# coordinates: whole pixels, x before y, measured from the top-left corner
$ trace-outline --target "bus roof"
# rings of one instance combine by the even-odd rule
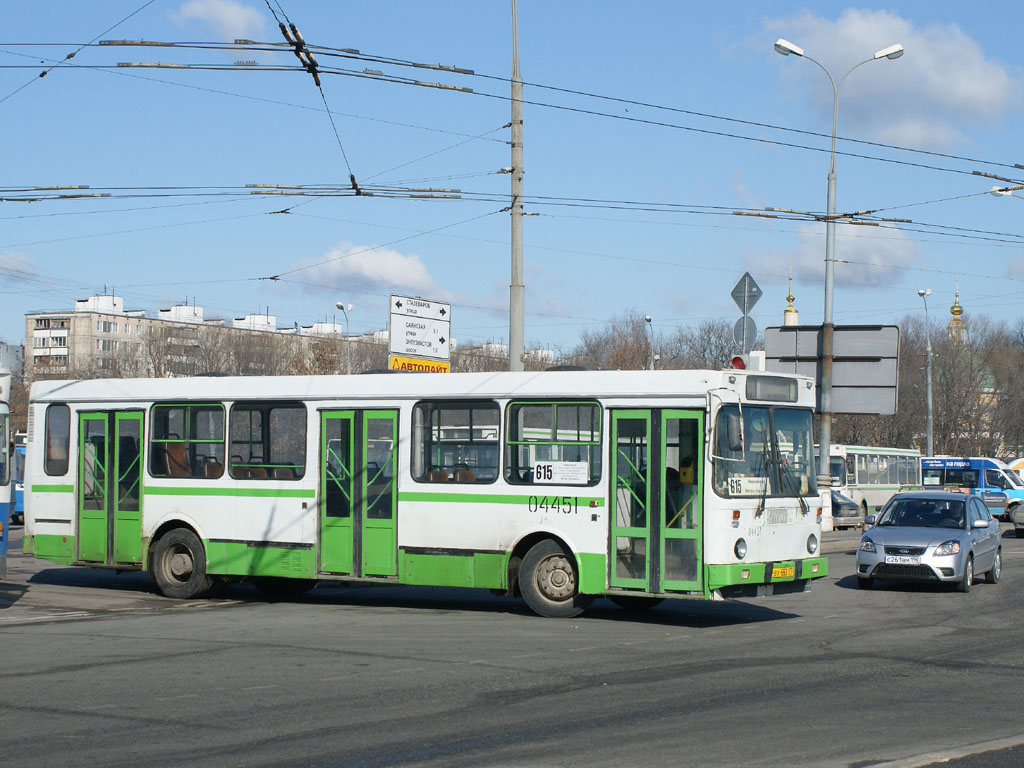
[[[111,402],[216,399],[228,400],[273,399],[332,400],[341,398],[362,399],[418,399],[426,397],[451,397],[464,399],[506,397],[617,397],[625,399],[660,398],[699,398],[702,402],[713,388],[724,402],[736,402],[737,394],[745,391],[745,378],[764,376],[791,378],[798,382],[796,406],[813,407],[815,400],[813,381],[809,377],[755,372],[695,370],[666,370],[662,371],[573,371],[424,374],[389,374],[298,376],[210,376],[174,378],[112,379],[38,381],[31,384],[31,402]]]

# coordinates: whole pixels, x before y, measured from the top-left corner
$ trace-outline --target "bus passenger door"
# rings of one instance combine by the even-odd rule
[[[77,500],[78,511],[77,536],[78,560],[87,562],[106,563],[108,550],[109,464],[109,438],[108,429],[109,415],[105,412],[84,412],[79,415],[78,477]]]
[[[140,411],[110,412],[82,412],[79,417],[79,452],[77,500],[78,514],[77,536],[79,561],[109,564],[137,564],[141,562],[142,439],[144,414]]]
[[[397,460],[397,411],[393,410],[363,411],[361,448],[363,461],[360,470],[361,494],[362,556],[362,576],[397,576],[397,553],[395,471]]]
[[[660,591],[698,591],[703,589],[702,568],[703,471],[703,413],[699,411],[661,410],[660,415],[660,465],[664,470],[659,474],[661,486],[659,496],[661,501],[659,518],[661,527],[660,570]]]
[[[703,589],[702,564],[703,415],[701,411],[654,409],[613,411],[611,415],[612,487],[610,500],[609,583],[612,587],[634,589],[655,594],[671,591],[699,591]]]
[[[328,411],[321,414],[320,511],[320,568],[322,572],[364,577],[392,577],[397,575],[397,550],[395,469],[397,462],[397,410],[367,410],[363,411]]]
[[[609,584],[614,587],[635,588],[647,591],[649,582],[649,512],[651,500],[649,453],[649,443],[651,427],[651,412],[646,410],[620,410],[611,412],[611,496],[609,506],[610,523]]]
[[[114,432],[116,439],[113,449],[116,484],[111,490],[113,506],[113,563],[141,563],[142,533],[142,445],[144,413],[140,411],[130,412],[118,412],[114,414]]]
[[[332,573],[353,574],[353,526],[352,517],[355,506],[355,484],[353,480],[354,450],[354,411],[330,411],[321,413],[321,447],[319,497],[320,541],[320,571]]]

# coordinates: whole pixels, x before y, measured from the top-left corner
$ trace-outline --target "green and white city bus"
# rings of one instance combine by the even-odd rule
[[[531,609],[544,616],[576,616],[598,595],[634,608],[652,605],[662,598],[718,599],[802,591],[828,570],[819,552],[821,502],[815,483],[812,434],[813,382],[803,377],[735,371],[553,371],[549,372],[42,381],[32,384],[28,426],[23,551],[54,562],[150,572],[163,595],[179,598],[200,597],[223,581],[247,580],[268,591],[301,592],[325,580],[487,588],[524,597]]]

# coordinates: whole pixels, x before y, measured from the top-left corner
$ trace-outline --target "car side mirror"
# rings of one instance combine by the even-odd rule
[[[877,515],[867,515],[864,520],[864,526],[869,527],[874,526],[876,521]]]
[[[989,520],[980,519],[982,520],[976,520],[973,525],[974,528],[987,528],[991,525]]]
[[[727,416],[727,432],[728,446],[730,451],[741,451],[743,447],[740,416],[736,413],[729,413]]]

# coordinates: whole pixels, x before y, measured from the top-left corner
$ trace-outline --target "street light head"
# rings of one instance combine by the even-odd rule
[[[1012,195],[1012,191],[1006,187],[994,186],[990,189],[989,193],[993,195],[998,197]]]
[[[650,315],[646,315],[644,318],[645,322],[649,324],[652,322],[652,318]]]
[[[893,60],[902,56],[904,52],[904,47],[898,43],[878,51],[874,55],[874,59],[886,58]]]
[[[775,43],[774,46],[775,51],[780,54],[785,56],[791,54],[798,56],[804,56],[804,50],[798,46],[780,37]]]
[[[344,310],[345,308],[344,302],[340,301],[336,303],[336,308],[340,310]]]
[[[919,297],[924,297],[930,295],[932,293],[931,289],[922,289],[918,290],[918,292]]]

